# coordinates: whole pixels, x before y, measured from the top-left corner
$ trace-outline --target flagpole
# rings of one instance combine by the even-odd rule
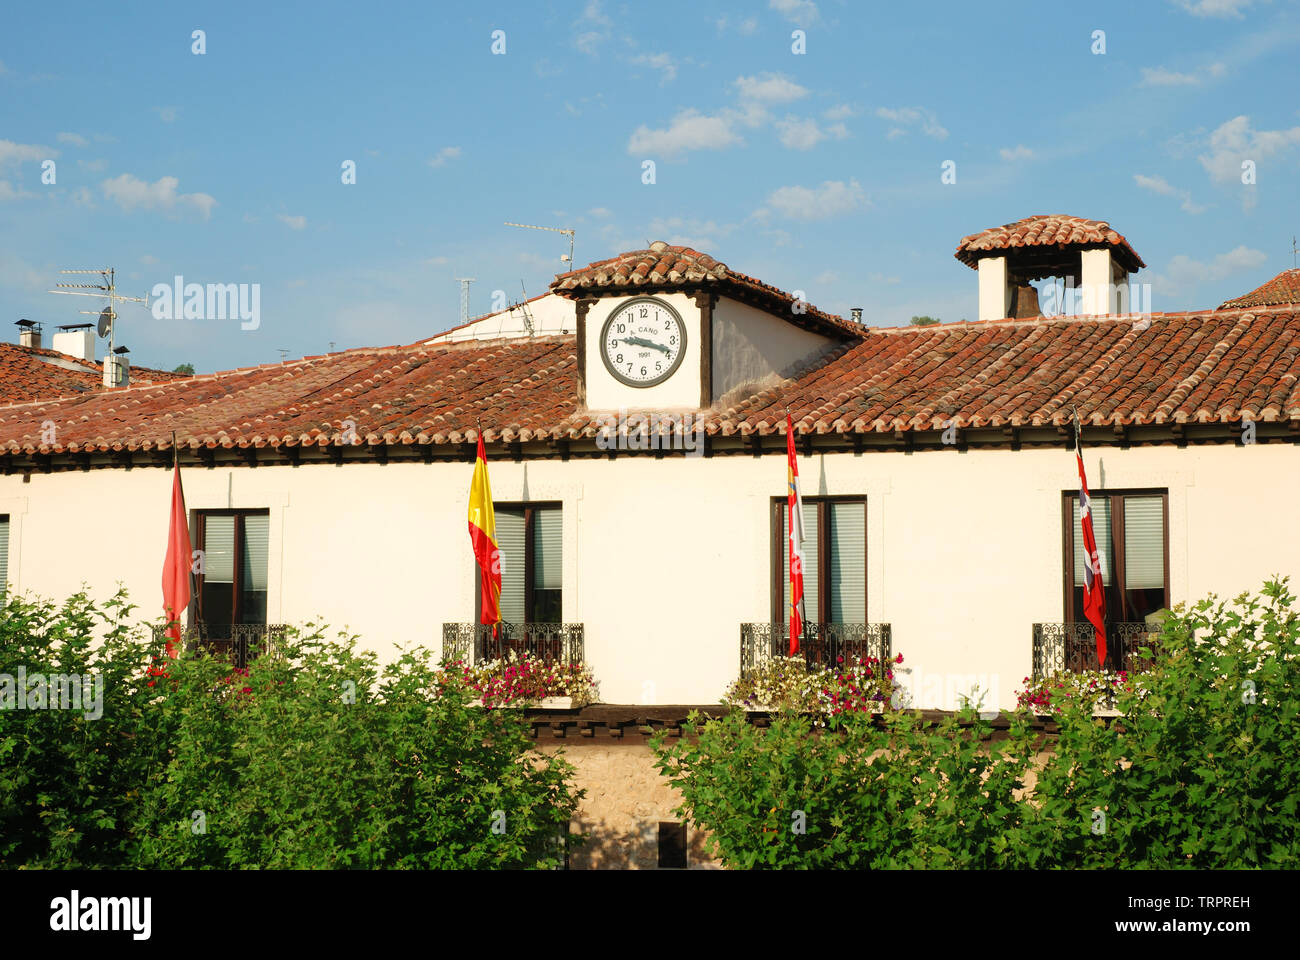
[[[1082,463],[1081,450],[1081,422],[1078,415],[1077,406],[1072,405],[1075,447],[1076,455],[1080,463]],[[1097,588],[1101,593],[1104,602],[1105,591],[1104,582],[1101,577],[1100,571],[1096,573]],[[1101,612],[1102,632],[1104,636],[1106,621],[1106,606],[1103,601]],[[1104,659],[1099,659],[1099,669],[1104,672],[1106,668]],[[1091,492],[1089,492],[1089,500],[1091,500]]]

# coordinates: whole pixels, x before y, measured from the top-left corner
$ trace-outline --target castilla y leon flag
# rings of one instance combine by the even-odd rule
[[[474,554],[481,573],[481,624],[492,624],[494,635],[500,620],[499,604],[502,583],[501,570],[501,557],[496,538],[494,512],[487,468],[484,443],[480,432],[478,436],[477,455],[471,486],[468,514],[468,526]]]
[[[797,654],[803,629],[804,582],[802,545],[804,538],[802,504],[792,419],[787,412],[787,470],[788,484],[787,529],[789,533],[790,630],[789,653],[791,657]]]
[[[1080,486],[1080,506],[1081,526],[1084,550],[1084,613],[1095,628],[1099,668],[1104,670],[1107,652],[1105,628],[1105,603],[1101,564],[1095,537],[1089,496],[1084,466],[1079,447],[1078,424],[1076,418],[1076,455]]]
[[[181,639],[180,617],[189,605],[191,597],[190,578],[192,558],[192,547],[190,538],[178,458],[173,440],[174,469],[169,532],[162,579],[164,609],[168,622],[165,632],[167,656],[174,659]]]

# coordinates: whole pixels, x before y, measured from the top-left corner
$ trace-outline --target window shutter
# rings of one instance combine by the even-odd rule
[[[1092,511],[1093,529],[1103,570],[1102,582],[1104,586],[1112,585],[1113,555],[1110,503],[1106,496],[1090,496]],[[1074,585],[1081,588],[1085,583],[1084,550],[1079,501],[1077,496],[1072,498],[1073,512],[1072,536],[1075,547],[1074,570]]]
[[[9,527],[9,517],[0,515],[0,595],[6,592],[8,571],[7,569],[8,559]]]
[[[819,537],[817,503],[804,501],[803,512],[805,538],[803,544],[804,600],[805,620],[815,624],[819,619],[818,571],[819,567],[818,547]],[[779,507],[781,516],[782,542],[782,595],[780,599],[780,622],[788,625],[790,616],[789,543],[788,518],[788,508],[783,502]]]
[[[519,510],[496,510],[495,515],[496,535],[501,557],[502,589],[500,599],[500,613],[503,621],[511,623],[523,623],[525,615],[525,525],[523,512]],[[475,564],[476,584],[480,575]]]
[[[234,517],[229,515],[209,515],[204,517],[204,578],[207,583],[234,583]]]
[[[268,544],[269,538],[269,515],[247,515],[243,518],[244,524],[244,539],[242,585],[245,590],[263,591],[267,589]]]
[[[835,623],[866,623],[865,577],[866,573],[865,521],[865,503],[830,503],[830,505],[831,594],[830,611],[831,621]]]
[[[1126,497],[1124,504],[1126,590],[1164,588],[1164,522],[1162,497]]]
[[[562,574],[562,511],[558,508],[547,508],[534,510],[534,589],[543,590],[561,590]]]

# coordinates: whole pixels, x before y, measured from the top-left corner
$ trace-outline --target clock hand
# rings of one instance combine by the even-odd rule
[[[625,342],[639,346],[658,350],[666,354],[670,352],[667,347],[652,341],[637,337],[625,338]]]

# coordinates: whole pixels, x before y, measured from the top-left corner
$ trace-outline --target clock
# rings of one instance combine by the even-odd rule
[[[686,328],[676,309],[656,297],[638,297],[623,302],[613,310],[603,326],[600,341],[600,352],[606,368],[616,380],[631,387],[644,388],[655,386],[667,380],[679,367],[685,354]]]

